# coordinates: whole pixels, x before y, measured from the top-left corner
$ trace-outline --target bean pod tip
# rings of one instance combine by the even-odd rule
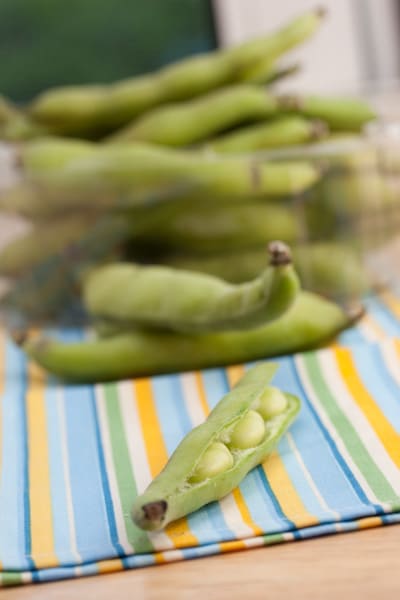
[[[355,324],[365,315],[366,311],[365,306],[358,302],[356,303],[352,303],[347,305],[344,309],[348,319],[348,325],[346,326],[351,326]]]
[[[270,257],[270,266],[281,266],[291,264],[292,260],[291,252],[289,248],[286,244],[281,241],[276,240],[269,243],[268,246],[268,250]]]
[[[134,521],[138,526],[148,530],[155,529],[159,529],[162,525],[168,508],[168,504],[166,500],[159,500],[157,501],[149,502],[136,509],[131,513]]]

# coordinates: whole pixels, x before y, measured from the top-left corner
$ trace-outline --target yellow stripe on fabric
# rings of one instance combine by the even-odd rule
[[[270,456],[262,465],[272,490],[283,512],[288,519],[294,523],[297,528],[318,524],[319,520],[315,516],[308,512],[291,480],[279,453],[273,452]]]
[[[52,514],[48,443],[46,420],[45,398],[44,394],[46,382],[43,373],[33,365],[30,365],[28,371],[29,380],[26,398],[28,437],[29,481],[30,513],[31,554],[37,568],[57,566],[59,562],[55,553]]]
[[[394,338],[393,341],[394,345],[394,349],[396,353],[398,355],[399,361],[400,359],[400,339],[398,338]]]
[[[198,371],[195,374],[195,378],[196,386],[202,410],[203,410],[205,417],[207,417],[210,412],[210,409],[207,402],[205,389],[201,375]]]
[[[232,541],[221,542],[220,544],[220,548],[222,553],[227,552],[232,552],[244,550],[249,548],[243,540],[230,540]]]
[[[248,509],[247,505],[243,496],[239,488],[235,488],[232,492],[233,497],[236,503],[242,519],[247,526],[254,531],[255,535],[259,535],[263,534],[263,530],[254,522]]]
[[[393,293],[388,290],[383,291],[379,296],[394,315],[400,319],[400,300]]]
[[[335,358],[340,372],[346,386],[349,390],[352,396],[354,401],[362,411],[380,440],[386,451],[396,466],[400,468],[400,455],[399,450],[400,436],[386,418],[362,382],[358,373],[351,355],[350,349],[342,348],[335,350]]]
[[[358,521],[358,525],[359,529],[366,529],[375,527],[383,525],[383,521],[381,517],[377,516],[373,516],[371,517],[367,517]]]
[[[118,558],[113,559],[108,559],[97,562],[97,568],[99,574],[104,574],[116,572],[123,570],[124,566],[122,560]]]
[[[141,426],[150,472],[153,478],[157,476],[168,461],[168,455],[166,447],[164,443],[156,409],[150,380],[146,378],[142,378],[134,381],[135,394]],[[198,539],[191,533],[186,517],[167,526],[165,531],[176,547],[185,547],[198,545]]]
[[[241,365],[235,365],[226,368],[226,372],[228,381],[231,388],[241,379],[244,374],[245,370],[243,366]]]
[[[163,552],[155,552],[153,555],[153,556],[155,560],[156,564],[164,564],[167,562],[165,556]]]
[[[152,477],[156,477],[165,465],[168,459],[167,451],[162,436],[151,388],[151,384],[149,379],[137,379],[133,384],[135,388],[135,393],[140,420],[142,427],[142,434],[144,439],[148,463]]]

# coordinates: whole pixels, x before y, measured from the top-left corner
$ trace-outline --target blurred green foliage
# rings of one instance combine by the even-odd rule
[[[17,101],[26,101],[42,90],[52,86],[71,83],[106,82],[151,70],[182,56],[207,50],[215,47],[215,35],[211,8],[209,0],[0,0],[0,92]]]

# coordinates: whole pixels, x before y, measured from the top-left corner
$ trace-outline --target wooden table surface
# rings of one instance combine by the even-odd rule
[[[358,600],[389,600],[400,597],[400,526],[393,525],[379,528],[257,549],[112,574],[44,584],[31,585],[2,591],[0,595],[3,600],[64,600],[68,599],[101,600],[105,599],[132,600],[191,600],[195,599],[210,600],[284,599],[309,600]]]

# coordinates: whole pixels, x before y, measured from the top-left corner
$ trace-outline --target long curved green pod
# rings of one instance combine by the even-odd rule
[[[16,154],[22,178],[26,177],[29,182],[37,186],[45,188],[47,192],[78,193],[82,196],[86,191],[96,207],[96,194],[132,195],[134,204],[135,189],[142,193],[146,188],[153,189],[163,185],[185,186],[189,189],[222,195],[239,196],[249,194],[260,196],[270,195],[274,196],[300,192],[312,185],[319,177],[319,169],[308,161],[300,160],[267,163],[250,157],[236,157],[208,156],[203,152],[164,148],[142,143],[133,143],[106,145],[56,139],[26,142],[20,146]]]
[[[240,80],[245,83],[249,83],[271,85],[285,78],[298,73],[301,69],[301,65],[298,63],[293,63],[285,65],[273,64],[268,60],[261,60],[253,65],[249,69],[245,70]]]
[[[264,461],[274,448],[296,417],[300,409],[300,399],[290,394],[283,394],[286,404],[283,410],[271,418],[264,419],[259,411],[259,407],[263,400],[263,396],[273,389],[268,385],[276,369],[276,365],[269,363],[261,363],[248,370],[236,385],[218,402],[205,421],[187,434],[180,443],[159,475],[154,479],[143,493],[136,498],[132,508],[132,516],[134,521],[141,529],[154,531],[162,529],[169,523],[189,514],[210,502],[223,498],[237,486],[249,471]],[[260,440],[255,440],[244,448],[237,448],[234,443],[235,431],[244,424],[249,415],[259,416],[261,423]],[[215,448],[229,457],[228,462],[215,472],[206,473],[205,477],[198,478],[197,474],[210,452]]]
[[[270,118],[279,114],[279,105],[276,99],[264,89],[255,85],[237,84],[185,102],[170,104],[156,109],[147,113],[126,127],[116,132],[109,141],[142,141],[169,146],[188,146],[205,140],[223,131],[243,123]]]
[[[264,149],[274,148],[278,148],[311,142],[322,138],[328,135],[328,129],[322,121],[309,120],[300,116],[290,116],[279,118],[269,122],[262,122],[252,125],[240,128],[232,132],[218,137],[206,144],[205,148],[220,153],[241,153],[252,152]]]
[[[196,332],[247,329],[259,326],[281,316],[293,303],[299,291],[298,277],[292,266],[289,248],[280,242],[273,242],[268,247],[269,265],[261,271],[253,281],[234,286],[216,277],[159,266],[145,266],[128,263],[112,263],[92,269],[83,281],[83,302],[92,318],[110,320],[128,327],[138,326],[143,328],[162,329],[192,333]]]
[[[358,98],[352,98],[306,95],[302,96],[288,96],[279,97],[279,102],[283,111],[296,112],[312,119],[319,119],[327,123],[329,127],[332,131],[342,131],[357,132],[361,130],[365,124],[372,120],[376,119],[376,114],[368,102]]]
[[[284,53],[308,38],[318,29],[324,11],[316,10],[304,14],[294,19],[287,25],[273,32],[246,42],[236,47],[190,57],[149,74],[117,82],[110,85],[87,85],[62,87],[46,91],[35,98],[29,109],[30,114],[38,121],[50,126],[60,134],[79,135],[97,135],[108,132],[128,122],[145,111],[162,103],[194,97],[235,81],[240,81],[242,72],[248,67],[262,59],[272,62]]]
[[[311,293],[300,292],[292,307],[280,318],[259,328],[242,331],[197,334],[193,335],[165,332],[154,332],[138,330],[106,338],[65,344],[55,339],[43,337],[33,338],[17,335],[16,339],[23,347],[29,356],[45,369],[59,377],[70,381],[93,382],[111,380],[227,365],[296,352],[317,347],[332,340],[340,331],[352,325],[361,314],[360,310],[350,314],[337,305]]]

